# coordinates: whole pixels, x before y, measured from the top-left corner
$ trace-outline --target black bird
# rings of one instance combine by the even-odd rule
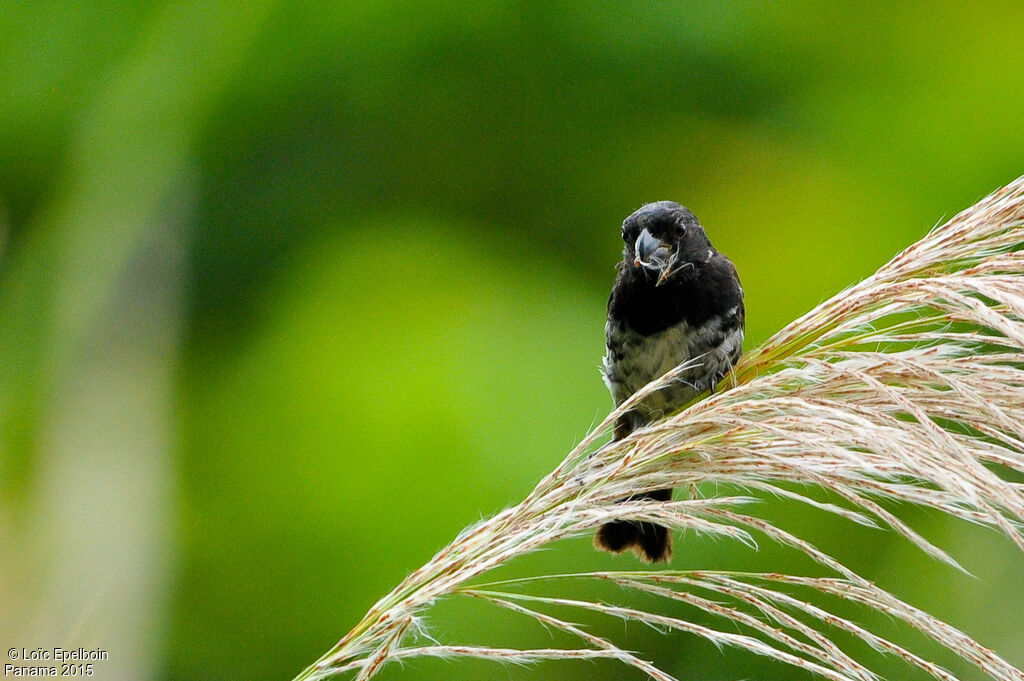
[[[734,264],[712,246],[696,217],[687,208],[668,200],[644,205],[623,222],[624,253],[609,300],[603,375],[617,406],[643,386],[686,361],[695,364],[664,388],[650,395],[616,422],[614,437],[619,440],[653,420],[681,408],[700,393],[713,388],[740,357],[744,331],[743,291]],[[630,549],[649,562],[667,561],[671,554],[671,537],[668,528],[648,522],[617,521],[602,525],[595,538],[595,546],[616,553]],[[672,489],[639,493],[629,499],[670,500]]]

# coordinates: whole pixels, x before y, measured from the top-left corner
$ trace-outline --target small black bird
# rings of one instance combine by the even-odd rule
[[[603,375],[617,406],[643,386],[684,362],[693,361],[695,366],[622,416],[616,424],[614,438],[620,439],[653,420],[682,407],[700,393],[714,387],[740,357],[744,331],[743,291],[734,264],[712,246],[698,220],[687,208],[668,200],[644,205],[624,221],[621,232],[626,246],[608,305]],[[616,553],[629,549],[648,562],[668,561],[672,552],[669,529],[649,522],[617,521],[602,525],[595,538],[595,546]],[[670,500],[672,489],[640,493],[629,499]]]

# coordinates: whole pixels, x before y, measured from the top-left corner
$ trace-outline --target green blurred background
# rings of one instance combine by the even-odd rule
[[[96,666],[99,679],[289,679],[341,637],[371,603],[471,522],[520,499],[612,405],[599,376],[605,302],[620,251],[619,222],[643,202],[671,198],[691,207],[739,269],[747,295],[749,348],[816,303],[870,272],[931,227],[1024,171],[1024,6],[1019,3],[610,3],[514,0],[465,3],[246,0],[190,3],[84,1],[0,4],[0,645],[103,647],[112,659]],[[961,627],[1024,666],[1022,558],[999,537],[922,514],[910,515],[917,528],[952,551],[979,580],[937,564],[893,538],[781,505],[762,509],[906,598]],[[776,664],[632,626],[596,623],[597,628],[651,657],[681,679],[809,678]],[[543,647],[561,642],[532,623],[476,604],[442,603],[426,618],[429,631],[443,641]],[[511,669],[485,663],[414,661],[383,674],[393,679],[637,679],[641,675],[609,664],[563,663]],[[761,553],[691,537],[678,542],[676,566],[801,569],[800,561],[764,546]],[[595,554],[583,538],[520,561],[503,574],[635,566],[635,561]],[[979,675],[939,655],[967,679]]]

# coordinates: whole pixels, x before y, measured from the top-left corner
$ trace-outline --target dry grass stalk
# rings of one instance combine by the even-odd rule
[[[883,591],[806,541],[762,519],[734,510],[749,499],[733,496],[658,503],[617,501],[634,492],[672,487],[756,490],[794,499],[863,525],[889,527],[941,561],[958,565],[889,510],[890,502],[914,503],[997,529],[1024,550],[1024,486],[1006,480],[1005,470],[1024,472],[1024,178],[1020,178],[932,231],[865,280],[811,310],[744,357],[732,373],[727,388],[618,442],[601,445],[617,416],[673,375],[648,386],[604,420],[518,505],[470,527],[372,607],[359,624],[297,679],[321,678],[351,670],[367,680],[387,662],[417,656],[468,656],[519,663],[553,659],[615,659],[662,681],[673,677],[618,645],[544,611],[547,607],[578,609],[696,635],[718,644],[764,655],[834,680],[871,681],[878,677],[828,637],[832,629],[843,631],[944,681],[957,678],[930,661],[789,591],[802,589],[861,604],[917,629],[996,679],[1021,681],[1023,673],[964,633]],[[601,603],[466,586],[493,568],[551,542],[585,533],[612,519],[641,519],[750,543],[759,535],[806,554],[827,573],[822,576],[667,571],[596,573],[572,577],[601,580],[690,605],[724,622],[722,631],[653,612]],[[578,638],[582,648],[518,650],[450,645],[415,647],[405,641],[424,609],[440,597],[456,594],[480,598]],[[815,500],[794,490],[804,487],[822,488],[846,505]]]

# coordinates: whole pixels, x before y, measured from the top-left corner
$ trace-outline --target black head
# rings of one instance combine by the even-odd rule
[[[716,253],[695,216],[685,207],[670,201],[661,201],[644,205],[623,221],[622,234],[625,243],[623,268],[643,268],[658,286],[670,279],[688,279],[698,277],[704,266]]]

